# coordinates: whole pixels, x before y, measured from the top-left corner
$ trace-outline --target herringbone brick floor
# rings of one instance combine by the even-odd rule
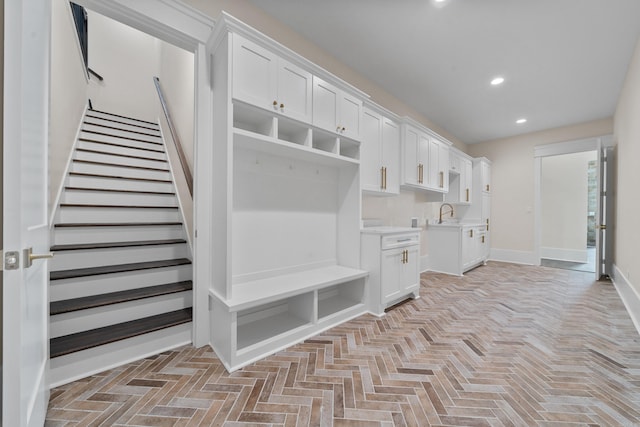
[[[611,282],[594,282],[590,273],[491,262],[461,278],[433,273],[422,274],[421,298],[396,307],[381,319],[367,314],[229,375],[209,347],[202,348],[184,347],[98,374],[52,390],[46,426],[134,425],[139,426],[332,426],[640,426],[640,339]]]

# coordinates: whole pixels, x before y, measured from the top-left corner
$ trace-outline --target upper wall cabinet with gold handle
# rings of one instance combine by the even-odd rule
[[[400,167],[399,163],[400,147],[400,126],[396,116],[374,103],[367,101],[362,113],[360,153],[360,171],[362,190],[373,195],[399,195],[399,173]]]
[[[231,54],[233,63],[232,98],[266,109],[275,110],[279,113],[306,123],[312,123],[312,74],[284,59],[254,42],[234,33]]]
[[[338,134],[344,137],[360,141],[361,137],[361,133],[363,106],[363,101],[345,92],[339,88],[314,75],[313,80],[312,100],[313,108],[313,124],[319,127]]]

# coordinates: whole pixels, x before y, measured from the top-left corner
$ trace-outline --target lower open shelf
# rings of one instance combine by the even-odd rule
[[[287,275],[289,286],[275,289],[261,288],[261,292],[270,295],[262,300],[252,299],[250,303],[246,299],[241,303],[231,304],[212,295],[210,318],[212,335],[212,346],[228,370],[233,371],[247,364],[299,342],[322,331],[366,312],[366,272],[344,267],[334,266],[330,269],[321,269],[310,275],[302,273]],[[283,280],[258,281],[263,285],[277,283],[282,285]],[[302,279],[296,289],[290,282],[293,278]]]

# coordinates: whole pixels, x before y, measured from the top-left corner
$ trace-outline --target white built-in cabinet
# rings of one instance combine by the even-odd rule
[[[465,272],[486,262],[488,253],[488,242],[484,225],[480,224],[469,224],[465,225],[459,224],[428,224],[426,234],[428,241],[430,270],[450,274],[461,275]]]
[[[402,126],[401,157],[401,185],[441,193],[449,192],[449,151],[451,143],[418,123],[406,118]]]
[[[463,205],[470,205],[473,187],[472,159],[466,154],[452,147],[449,153],[449,192],[445,194],[444,199],[445,202]]]
[[[374,314],[383,316],[385,308],[408,297],[419,298],[420,274],[419,264],[420,260],[420,233],[417,229],[405,228],[398,228],[388,229],[382,228],[363,229],[362,233],[361,266],[370,272],[369,281],[369,305]]]
[[[233,40],[232,72],[234,77],[232,81],[233,90],[232,94],[234,99],[241,100],[259,107],[270,110],[301,121],[310,122],[312,118],[312,74],[271,52],[265,48],[238,35]]]
[[[362,118],[362,139],[360,153],[362,190],[369,194],[382,195],[397,195],[400,191],[399,183],[400,169],[400,162],[399,158],[401,130],[398,118],[391,113],[372,103],[365,103]]]
[[[211,56],[212,96],[213,105],[211,175],[210,190],[212,214],[209,239],[212,243],[210,264],[209,311],[211,345],[227,369],[232,371],[344,321],[368,311],[367,271],[360,268],[360,149],[359,130],[364,94],[228,15],[223,14],[207,47]],[[321,80],[323,88],[331,88],[337,95],[334,105],[323,97],[319,88]],[[327,126],[326,114],[335,114],[336,127]]]
[[[487,241],[489,236],[491,217],[491,162],[487,159],[482,157],[473,159],[472,164],[472,173],[474,185],[473,187],[471,204],[465,213],[464,220],[470,222],[476,222],[484,224],[487,232]]]
[[[313,125],[349,138],[360,139],[362,110],[363,102],[362,98],[356,97],[317,76],[313,76]]]

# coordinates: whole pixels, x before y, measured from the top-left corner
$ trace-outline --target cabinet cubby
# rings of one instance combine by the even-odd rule
[[[304,146],[310,146],[311,134],[312,130],[308,127],[285,118],[278,118],[278,139],[284,141]]]
[[[354,141],[349,140],[345,139],[340,139],[340,148],[339,152],[340,156],[353,159],[358,160],[360,155],[360,144]]]
[[[276,133],[277,122],[274,117],[265,111],[242,103],[235,103],[233,106],[233,124],[234,128],[239,129],[268,137],[274,137]]]
[[[318,320],[321,321],[326,318],[364,303],[364,279],[358,279],[318,290]]]
[[[309,292],[282,300],[241,311],[237,313],[237,350],[240,352],[270,339],[305,326],[310,326],[313,321],[313,293]]]

